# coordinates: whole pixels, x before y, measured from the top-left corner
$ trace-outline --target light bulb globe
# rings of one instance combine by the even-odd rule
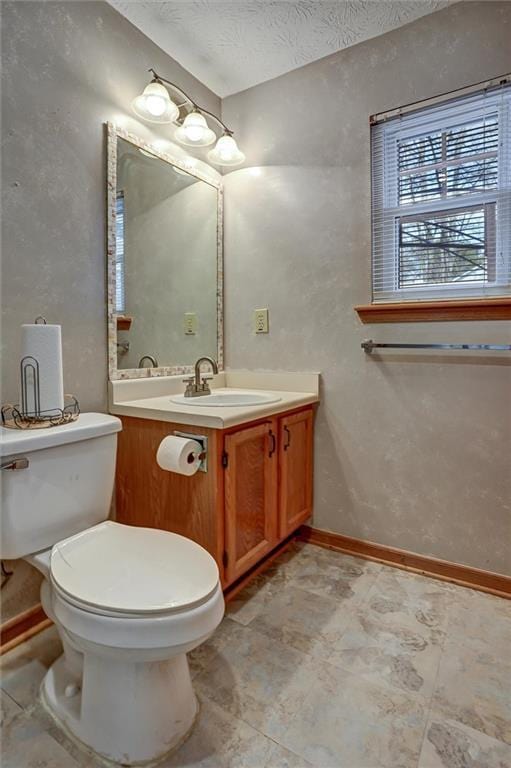
[[[235,140],[230,134],[225,134],[218,139],[214,148],[208,152],[208,157],[209,161],[217,165],[230,166],[235,166],[245,162],[245,154],[239,149]]]
[[[146,121],[156,123],[164,124],[174,122],[179,115],[179,110],[176,104],[171,100],[168,92],[163,84],[153,81],[147,85],[142,94],[136,97],[132,103],[132,108],[137,115]]]
[[[207,146],[213,144],[216,139],[216,134],[209,127],[204,116],[199,111],[191,111],[185,118],[182,125],[178,127],[174,134],[175,139],[186,146]]]

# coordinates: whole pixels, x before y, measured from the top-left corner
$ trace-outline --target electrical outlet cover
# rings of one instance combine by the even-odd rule
[[[254,310],[254,330],[256,334],[269,333],[269,313],[268,308],[263,308]]]
[[[185,335],[195,335],[197,332],[197,326],[198,326],[196,313],[184,313],[183,323]]]

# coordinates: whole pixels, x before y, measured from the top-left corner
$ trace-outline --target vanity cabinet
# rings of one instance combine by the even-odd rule
[[[239,430],[225,437],[223,459],[225,470],[224,498],[225,502],[225,537],[226,547],[224,561],[227,582],[232,582],[254,565],[278,543],[277,507],[278,501],[278,457],[276,427],[272,420],[255,426]]]
[[[312,513],[312,479],[313,407],[307,407],[223,430],[122,416],[123,430],[119,433],[115,516],[119,522],[169,530],[188,537],[205,547],[215,558],[219,567],[224,588],[229,586],[254,566],[307,519]],[[161,470],[156,462],[156,452],[162,439],[176,430],[208,437],[208,470],[189,477]]]

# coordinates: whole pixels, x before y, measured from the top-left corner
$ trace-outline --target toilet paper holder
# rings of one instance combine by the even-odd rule
[[[208,436],[192,433],[188,433],[180,431],[173,431],[174,435],[182,438],[194,440],[200,444],[202,449],[198,456],[201,460],[198,471],[207,472],[208,470]]]

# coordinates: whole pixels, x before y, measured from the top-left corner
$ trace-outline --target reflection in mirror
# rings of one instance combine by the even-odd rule
[[[217,358],[217,236],[218,188],[117,136],[116,229],[115,272],[115,308],[117,316],[117,369],[130,369],[147,367],[192,365],[199,356],[208,355]]]

